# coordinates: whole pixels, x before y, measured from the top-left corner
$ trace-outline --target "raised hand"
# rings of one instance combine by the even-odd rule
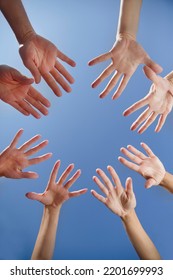
[[[121,163],[122,163],[129,168],[137,172],[143,176],[146,180],[145,187],[148,188],[152,187],[154,185],[159,185],[160,183],[163,179],[165,175],[165,169],[162,163],[159,159],[145,143],[141,143],[141,145],[144,149],[147,154],[147,156],[131,145],[128,145],[127,148],[121,148],[121,152],[127,157],[130,159],[128,160],[124,159],[126,158],[120,157],[118,158]]]
[[[53,208],[60,207],[61,207],[64,202],[70,198],[79,196],[87,192],[87,188],[83,189],[77,191],[69,192],[69,188],[74,184],[79,177],[82,171],[78,170],[77,170],[73,176],[66,182],[65,182],[67,178],[70,174],[74,168],[74,164],[70,164],[62,174],[59,179],[60,180],[56,181],[58,172],[60,165],[60,161],[57,161],[54,166],[53,168],[49,179],[48,184],[43,194],[38,194],[33,192],[27,193],[26,196],[30,199],[36,200],[42,203],[46,206],[53,207]]]
[[[19,51],[24,64],[30,71],[34,78],[36,83],[40,83],[41,75],[52,90],[57,96],[61,96],[62,94],[60,89],[57,83],[67,92],[71,92],[71,88],[68,83],[72,84],[74,81],[73,77],[71,76],[65,68],[59,61],[59,59],[74,67],[75,66],[75,62],[64,54],[59,50],[58,50],[54,44],[42,37],[36,34],[32,34],[23,44],[20,48]]]
[[[35,89],[30,85],[35,81],[33,79],[25,77],[19,72],[15,69],[6,65],[0,65],[0,99],[6,103],[7,103],[16,109],[23,114],[27,116],[31,114],[33,116],[36,118],[40,118],[41,116],[37,111],[37,110],[41,113],[45,115],[49,114],[48,113],[47,107],[51,106],[50,105],[50,102],[45,98]]]
[[[111,90],[115,87],[121,77],[121,79],[117,89],[113,95],[112,99],[117,99],[125,89],[131,77],[136,70],[139,64],[145,64],[151,68],[157,73],[161,72],[162,68],[157,64],[153,61],[150,58],[143,48],[134,40],[127,37],[120,37],[115,43],[112,49],[107,53],[101,55],[91,60],[88,64],[91,66],[104,61],[111,59],[112,60],[110,64],[92,84],[93,89],[97,86],[112,74],[113,74],[109,82],[105,88],[100,94],[100,98],[103,98],[109,94]]]
[[[108,170],[112,178],[113,184],[111,181],[104,172],[103,170],[99,169],[96,170],[97,174],[101,177],[102,181],[96,176],[93,177],[94,182],[95,182],[106,197],[103,196],[99,194],[94,190],[91,190],[92,195],[108,207],[112,212],[121,217],[124,217],[130,210],[134,209],[136,205],[136,201],[135,196],[133,192],[132,180],[131,178],[127,178],[125,187],[124,189],[119,178],[113,167],[109,166],[108,165]]]
[[[143,113],[140,114],[140,115],[132,125],[130,130],[136,130],[139,126],[138,133],[143,133],[156,119],[160,114],[160,116],[157,125],[155,129],[155,132],[159,132],[163,126],[169,113],[171,112],[173,105],[173,86],[171,82],[166,79],[156,75],[150,68],[145,66],[144,68],[144,72],[145,74],[153,83],[148,94],[143,98],[134,104],[124,111],[124,116],[127,116],[140,109],[145,106],[147,106]]]
[[[53,154],[49,153],[43,155],[30,159],[28,158],[43,149],[48,143],[47,139],[41,142],[41,143],[37,145],[32,148],[30,148],[30,146],[40,139],[41,135],[37,135],[30,139],[18,148],[16,148],[16,146],[23,132],[23,129],[20,129],[15,136],[11,143],[0,155],[0,176],[3,176],[9,178],[19,179],[24,178],[33,179],[38,177],[38,174],[34,172],[26,171],[28,172],[23,172],[22,170],[27,167],[32,165],[40,163],[50,158]]]

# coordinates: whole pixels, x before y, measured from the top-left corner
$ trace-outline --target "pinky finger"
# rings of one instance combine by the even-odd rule
[[[91,190],[91,194],[97,199],[101,202],[105,204],[106,200],[105,197],[104,197],[96,192],[95,190]]]
[[[84,189],[82,189],[78,191],[76,191],[69,193],[69,195],[71,198],[80,196],[80,195],[84,194],[89,190],[86,188]]]
[[[162,128],[165,122],[168,115],[167,113],[164,114],[159,117],[158,123],[155,129],[155,132],[159,132]]]

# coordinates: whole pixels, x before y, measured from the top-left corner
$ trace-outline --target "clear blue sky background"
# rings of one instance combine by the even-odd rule
[[[37,33],[52,41],[61,50],[76,61],[77,67],[73,69],[67,67],[76,80],[72,93],[68,94],[64,92],[62,98],[57,98],[51,91],[44,81],[35,86],[41,93],[51,101],[52,105],[48,116],[37,120],[31,117],[25,117],[3,102],[0,103],[1,116],[0,121],[0,151],[5,148],[18,130],[23,127],[25,131],[19,144],[23,143],[35,134],[40,133],[44,139],[49,139],[49,145],[43,152],[53,152],[53,158],[37,166],[33,166],[31,170],[39,172],[40,177],[36,180],[12,180],[4,178],[0,178],[0,259],[30,259],[38,231],[42,215],[43,206],[35,201],[25,199],[25,193],[31,191],[42,192],[45,188],[52,167],[57,158],[62,160],[61,172],[70,163],[75,163],[76,169],[81,168],[83,174],[72,189],[88,187],[89,191],[85,196],[66,202],[62,208],[57,236],[54,259],[139,259],[124,230],[120,218],[114,215],[105,207],[91,196],[90,189],[98,187],[91,181],[97,167],[105,169],[108,164],[114,165],[123,183],[129,175],[133,178],[135,192],[137,200],[137,206],[136,210],[143,225],[164,259],[173,259],[173,225],[172,221],[173,205],[173,196],[159,187],[155,187],[149,190],[144,189],[144,179],[138,174],[121,165],[116,158],[120,155],[120,147],[132,144],[139,149],[141,140],[146,142],[162,161],[169,172],[173,172],[173,113],[170,114],[165,125],[159,134],[154,133],[155,123],[141,136],[129,129],[131,124],[140,113],[136,113],[125,119],[121,114],[127,107],[147,94],[151,83],[144,76],[140,65],[123,94],[117,101],[111,101],[111,94],[105,99],[101,100],[97,97],[108,81],[93,90],[89,85],[105,67],[106,63],[89,68],[86,63],[92,58],[109,50],[112,46],[115,40],[120,1],[110,0],[73,0],[75,1],[65,0],[34,1],[24,0],[23,3],[30,19]],[[154,60],[164,67],[163,76],[173,69],[172,49],[173,43],[172,30],[173,20],[172,15],[173,5],[172,1],[154,0],[152,1],[143,1],[138,36],[138,40]],[[23,73],[30,76],[29,72],[24,66],[18,54],[18,45],[13,33],[1,14],[0,19],[0,27],[1,49],[0,58],[1,64],[11,65]]]

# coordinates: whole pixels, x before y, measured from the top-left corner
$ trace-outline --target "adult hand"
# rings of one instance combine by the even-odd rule
[[[37,135],[30,139],[18,148],[16,148],[16,146],[23,132],[23,129],[20,129],[15,136],[11,143],[0,155],[0,176],[4,176],[8,178],[20,179],[23,178],[33,179],[38,177],[38,174],[34,172],[28,172],[30,171],[25,172],[21,171],[25,168],[34,164],[37,164],[46,160],[50,158],[53,155],[50,153],[48,153],[41,156],[30,159],[28,158],[39,151],[45,147],[48,143],[47,139],[32,148],[30,148],[30,146],[40,139],[41,135]]]
[[[74,81],[73,77],[69,73],[65,68],[59,61],[59,59],[74,67],[76,65],[74,61],[68,57],[59,50],[58,50],[54,44],[42,37],[36,34],[32,34],[23,44],[20,48],[19,52],[25,66],[29,69],[32,74],[34,78],[36,83],[40,83],[41,75],[52,90],[57,96],[61,96],[62,94],[60,89],[57,83],[67,92],[71,92],[71,88],[68,83],[72,84]]]
[[[23,114],[27,116],[31,114],[32,115],[36,118],[40,118],[41,117],[37,110],[41,112],[42,114],[47,115],[48,111],[46,107],[50,107],[50,102],[45,98],[35,89],[30,85],[35,81],[33,79],[23,76],[20,72],[13,68],[6,65],[0,65],[0,99],[13,107]]]
[[[92,87],[95,88],[96,87],[107,78],[114,72],[114,73],[108,84],[105,88],[100,94],[100,98],[107,96],[114,87],[115,87],[121,77],[121,80],[117,89],[113,95],[112,99],[117,99],[121,94],[126,87],[129,81],[133,74],[136,70],[139,64],[145,64],[151,68],[157,73],[161,72],[162,68],[157,64],[153,61],[150,58],[143,48],[134,40],[128,37],[120,37],[115,43],[112,49],[108,52],[97,57],[93,59],[89,62],[89,66],[95,65],[95,64],[106,61],[110,59],[113,61],[110,64],[92,84]]]
[[[163,126],[169,113],[171,112],[173,105],[173,86],[171,82],[166,79],[156,75],[150,68],[145,66],[144,68],[144,72],[145,74],[153,83],[148,94],[143,98],[134,104],[124,111],[124,116],[127,116],[145,106],[147,106],[143,113],[140,114],[140,115],[132,125],[130,130],[135,130],[140,126],[139,130],[138,128],[138,133],[142,133],[154,122],[156,118],[160,115],[157,125],[155,129],[155,132],[159,132]]]
[[[165,175],[165,169],[162,163],[159,159],[145,143],[141,143],[141,145],[144,149],[147,154],[147,156],[131,145],[128,145],[127,148],[121,148],[121,151],[124,155],[130,159],[130,161],[122,157],[118,157],[119,161],[129,168],[137,172],[143,176],[146,180],[145,187],[149,188],[154,185],[159,185]]]
[[[40,194],[32,192],[26,194],[26,196],[30,199],[36,200],[42,203],[46,206],[53,208],[61,207],[64,202],[70,198],[79,196],[87,192],[87,189],[82,189],[77,191],[69,192],[69,188],[74,184],[79,177],[82,171],[78,170],[77,170],[73,176],[66,182],[65,181],[72,171],[74,167],[74,164],[70,164],[62,174],[57,182],[56,181],[57,176],[60,165],[60,161],[57,161],[54,166],[53,168],[49,179],[48,184],[44,192],[45,193]]]
[[[94,190],[91,190],[92,195],[108,207],[112,212],[121,217],[124,217],[130,211],[135,208],[136,204],[136,201],[135,196],[133,192],[132,180],[131,178],[127,178],[125,188],[124,189],[119,178],[113,167],[109,166],[108,165],[108,170],[112,178],[113,184],[111,181],[104,172],[103,170],[99,169],[96,170],[97,173],[101,178],[103,182],[96,176],[93,177],[94,182],[97,184],[100,189],[105,195],[106,197],[103,196],[99,194]]]

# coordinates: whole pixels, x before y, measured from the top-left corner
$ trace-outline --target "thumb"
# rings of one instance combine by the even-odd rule
[[[29,78],[21,74],[19,71],[15,70],[12,74],[13,80],[19,82],[21,84],[25,85],[29,85],[33,83],[34,81],[34,79],[33,78]]]
[[[128,177],[130,178],[127,178],[126,183],[126,192],[128,197],[132,195],[133,193],[133,187],[132,178]]]
[[[156,183],[155,179],[151,178],[147,180],[146,179],[145,188],[148,189],[150,188],[154,185],[156,185]]]
[[[143,69],[145,76],[150,80],[156,85],[158,84],[158,77],[154,71],[149,67],[148,66],[144,66]]]
[[[37,200],[37,201],[41,202],[41,195],[37,193],[33,192],[29,192],[24,195],[29,199],[33,200]]]
[[[163,69],[160,65],[156,63],[152,60],[150,58],[146,58],[145,62],[144,62],[146,66],[147,66],[151,69],[157,74],[161,73],[163,70]]]
[[[25,47],[20,47],[19,52],[20,55],[24,64],[29,71],[30,71],[34,78],[35,82],[36,83],[38,84],[41,80],[41,75],[38,68],[32,59],[33,58],[28,57],[25,53],[24,49],[23,48]]]

